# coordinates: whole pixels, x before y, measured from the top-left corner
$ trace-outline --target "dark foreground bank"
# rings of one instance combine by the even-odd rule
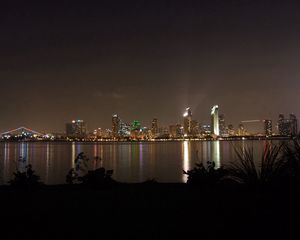
[[[181,184],[142,183],[144,184],[115,184],[111,186],[96,189],[84,187],[77,185],[42,186],[35,190],[19,190],[8,187],[0,187],[1,218],[1,233],[2,239],[52,239],[190,239],[224,239],[225,237],[247,239],[292,238],[293,235],[298,236],[300,213],[299,188],[294,186],[277,189],[248,189],[238,186],[225,187],[203,188]]]

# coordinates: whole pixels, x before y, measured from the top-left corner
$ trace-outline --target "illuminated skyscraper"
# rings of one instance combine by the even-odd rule
[[[191,135],[194,137],[198,136],[200,133],[199,123],[197,121],[193,120],[191,122]]]
[[[294,114],[290,114],[290,120],[289,118],[290,122],[290,129],[291,135],[296,135],[298,132],[298,121],[295,115]]]
[[[221,136],[223,136],[227,134],[225,121],[225,117],[224,114],[220,114],[219,117],[219,132]]]
[[[112,116],[112,133],[114,138],[115,138],[119,137],[120,125],[121,122],[119,116],[116,114]]]
[[[81,138],[85,138],[86,136],[86,123],[82,120],[74,120],[70,123],[67,123],[66,126],[66,135],[69,137]]]
[[[158,134],[158,119],[156,118],[155,117],[152,121],[151,128],[151,132],[153,137],[156,137]]]
[[[177,126],[175,125],[170,125],[169,128],[169,134],[171,138],[176,138],[177,136]]]
[[[243,136],[247,135],[247,131],[245,127],[241,122],[238,127],[237,134],[239,136]]]
[[[190,107],[186,108],[186,112],[183,115],[183,119],[184,117],[183,121],[184,121],[183,125],[184,131],[184,136],[190,136],[192,133],[192,113],[190,108],[188,108]]]
[[[211,123],[212,133],[213,135],[218,136],[220,135],[219,128],[219,109],[218,105],[214,105],[216,106],[213,106],[211,111],[211,115],[212,125]]]
[[[286,135],[287,133],[286,129],[285,128],[285,124],[286,126],[284,116],[283,114],[279,114],[278,123],[278,131],[280,135]]]
[[[230,136],[234,136],[235,134],[234,126],[231,124],[229,124],[227,128],[228,130],[228,135]]]
[[[264,120],[264,125],[265,135],[268,136],[272,136],[272,120]]]
[[[285,119],[283,114],[281,114],[279,115],[278,124],[278,131],[280,135],[287,136],[296,135],[298,132],[298,121],[295,115],[294,114],[290,114],[290,118],[289,119]]]

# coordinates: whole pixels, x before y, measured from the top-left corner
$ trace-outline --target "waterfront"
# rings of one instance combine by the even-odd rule
[[[67,173],[74,165],[74,160],[79,152],[84,152],[89,158],[89,169],[94,169],[99,167],[103,167],[114,170],[113,178],[118,181],[125,182],[142,182],[147,180],[154,179],[160,182],[186,182],[186,176],[182,174],[183,170],[187,170],[193,168],[197,162],[215,161],[217,167],[228,164],[231,161],[235,161],[235,147],[253,147],[255,155],[259,155],[267,141],[182,141],[178,142],[138,142],[134,143],[122,142],[98,143],[82,143],[78,142],[68,143],[46,142],[2,142],[0,145],[0,184],[5,184],[13,177],[13,173],[17,167],[21,168],[28,164],[32,164],[33,168],[45,184],[61,184],[65,183],[65,177]],[[102,159],[97,161],[96,157]]]

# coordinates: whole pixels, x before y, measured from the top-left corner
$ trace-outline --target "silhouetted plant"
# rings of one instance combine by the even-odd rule
[[[226,175],[226,171],[223,167],[215,169],[215,162],[213,161],[208,161],[207,163],[207,167],[204,166],[203,163],[197,163],[195,167],[191,170],[185,171],[182,172],[187,175],[188,175],[188,178],[187,183],[193,185],[213,186],[220,182]]]
[[[237,157],[237,161],[230,163],[228,169],[230,178],[236,182],[245,184],[252,187],[269,185],[279,183],[279,184],[284,180],[291,174],[290,170],[291,170],[287,160],[282,153],[282,145],[278,146],[270,144],[267,144],[264,149],[261,157],[260,161],[255,161],[253,154],[253,149],[247,148],[240,148],[235,150]],[[254,162],[259,162],[259,166]]]
[[[290,177],[291,177],[295,178],[292,180],[296,181],[295,180],[299,182],[300,180],[300,143],[298,139],[295,139],[291,142],[285,143],[283,146],[284,157],[286,164],[289,168],[290,169],[289,173]]]
[[[66,177],[66,180],[67,184],[74,184],[76,181],[78,177],[78,176],[74,168],[70,169]]]
[[[85,185],[94,186],[99,186],[109,184],[114,182],[112,178],[113,172],[113,170],[105,170],[105,168],[98,168],[98,169],[91,171],[87,171],[89,172],[85,175],[81,177],[78,177],[78,181]]]
[[[106,170],[106,169],[102,167],[94,170],[88,170],[88,166],[89,158],[82,152],[80,153],[79,153],[75,160],[75,168],[72,168],[68,173],[66,177],[66,181],[68,184],[81,183],[85,185],[94,186],[98,186],[105,185],[109,183],[113,183],[114,182],[113,178],[112,180],[113,170]],[[96,164],[96,168],[97,166],[97,161],[102,160],[98,157],[95,158]]]
[[[75,159],[75,170],[79,178],[80,177],[86,175],[88,172],[88,166],[89,158],[83,153],[85,152],[80,152],[82,153],[79,153]]]
[[[26,170],[23,172],[22,172],[18,170],[12,174],[14,174],[14,179],[10,180],[9,183],[11,186],[23,188],[29,188],[36,187],[40,185],[41,185],[40,178],[39,176],[35,174],[35,173],[32,169],[32,165],[30,164],[26,166]]]
[[[148,184],[146,185],[150,184],[149,185],[153,184],[157,184],[158,183],[156,179],[154,178],[150,179],[147,179],[147,180],[142,183],[144,184]]]

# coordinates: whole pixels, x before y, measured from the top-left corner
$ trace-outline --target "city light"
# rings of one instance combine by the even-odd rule
[[[273,128],[273,121],[270,119],[258,120],[260,119],[250,120],[242,120],[236,129],[231,123],[226,126],[225,115],[219,113],[219,105],[213,105],[210,114],[211,120],[211,124],[201,124],[194,118],[190,107],[186,108],[181,121],[167,126],[159,125],[159,120],[153,117],[149,127],[143,126],[139,120],[133,120],[131,124],[127,123],[117,114],[112,114],[112,129],[104,129],[99,127],[89,132],[85,121],[81,119],[73,120],[66,124],[66,132],[57,134],[49,133],[40,133],[29,128],[23,127],[18,128],[2,133],[0,138],[4,141],[24,140],[25,141],[53,141],[57,140],[64,141],[161,141],[188,140],[192,141],[197,140],[232,140],[236,139],[245,140],[249,138],[290,138],[298,134],[298,120],[294,114],[290,114],[289,118],[285,118],[283,114],[279,114],[277,126],[277,133]],[[255,131],[251,130],[254,126],[259,129]]]

